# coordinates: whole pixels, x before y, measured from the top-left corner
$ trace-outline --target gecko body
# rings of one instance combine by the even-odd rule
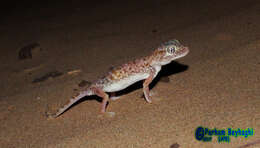
[[[103,77],[94,82],[89,86],[79,92],[75,95],[62,107],[58,109],[56,113],[49,115],[49,117],[54,118],[58,117],[60,115],[76,102],[82,98],[86,96],[96,95],[102,98],[101,113],[106,113],[106,105],[109,99],[109,95],[106,93],[110,93],[116,92],[122,90],[131,85],[141,80],[144,80],[143,85],[143,90],[145,99],[148,103],[152,102],[150,98],[149,91],[149,85],[156,76],[161,69],[162,66],[168,64],[174,60],[182,57],[188,54],[189,50],[188,47],[183,46],[178,40],[171,40],[164,43],[153,51],[151,55],[131,61],[118,67],[112,69]]]

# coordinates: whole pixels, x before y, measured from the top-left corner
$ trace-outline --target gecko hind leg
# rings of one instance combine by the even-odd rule
[[[116,114],[113,112],[106,112],[106,108],[109,98],[108,94],[103,91],[102,89],[94,87],[93,89],[95,94],[103,99],[102,102],[101,106],[101,110],[100,113],[101,111],[101,116],[104,115],[110,117],[112,117]]]

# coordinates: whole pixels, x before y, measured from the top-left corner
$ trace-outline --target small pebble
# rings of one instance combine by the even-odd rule
[[[181,146],[177,143],[175,143],[171,145],[170,148],[179,148]]]

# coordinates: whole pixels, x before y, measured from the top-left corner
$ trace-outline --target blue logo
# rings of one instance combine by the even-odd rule
[[[215,129],[217,128],[211,129],[200,126],[196,128],[195,133],[195,138],[199,141],[205,142],[209,142],[212,141],[212,137],[215,136],[217,136],[218,143],[225,142],[229,143],[230,141],[230,136],[236,137],[240,136],[241,137],[247,138],[254,135],[254,130],[253,128],[243,129],[238,128],[238,129],[227,128],[226,130],[222,129]]]

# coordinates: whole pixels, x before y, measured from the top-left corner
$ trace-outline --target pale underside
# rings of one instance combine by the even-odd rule
[[[130,76],[113,83],[110,83],[110,84],[103,87],[103,91],[106,92],[114,92],[122,90],[135,83],[141,80],[147,79],[150,75],[150,73],[146,72],[148,73],[140,73],[134,74]],[[158,65],[154,66],[153,66],[155,70],[154,77],[152,78],[156,77],[156,76],[161,69],[161,66],[156,66]]]
[[[122,90],[131,85],[141,80],[143,80],[149,77],[149,73],[138,73],[140,74],[135,74],[131,76],[130,76],[118,81],[105,86],[103,89],[103,91],[108,92],[114,92]]]

